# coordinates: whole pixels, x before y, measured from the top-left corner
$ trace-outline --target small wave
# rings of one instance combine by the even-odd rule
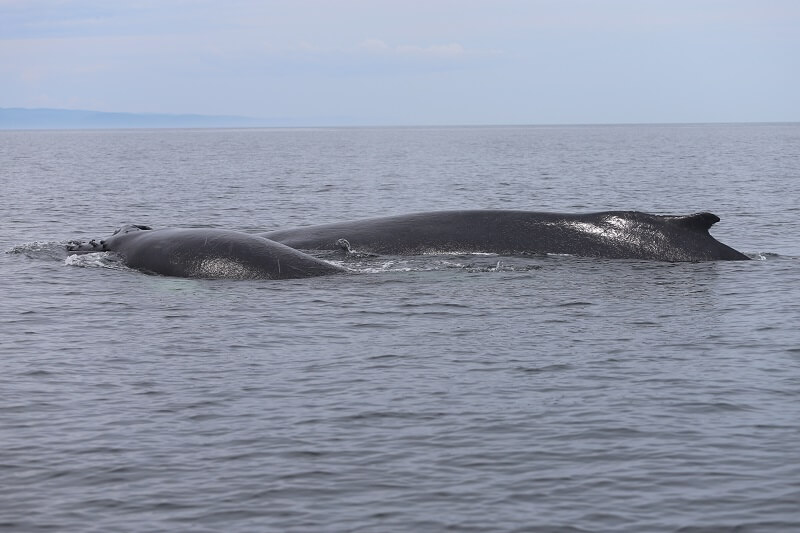
[[[432,251],[426,251],[420,255],[427,256],[496,256],[499,254],[487,252],[460,251],[438,251],[434,250]]]
[[[423,272],[429,272],[453,270],[474,273],[507,272],[526,272],[541,269],[541,265],[536,264],[512,263],[500,260],[488,262],[474,261],[460,261],[450,258],[432,259],[428,256],[418,256],[411,258],[403,258],[378,260],[371,258],[364,260],[353,260],[352,256],[344,260],[333,260],[327,259],[328,262],[352,272],[359,273]]]
[[[763,261],[771,260],[776,259],[789,258],[786,256],[782,256],[781,254],[768,252],[757,252],[753,253],[746,253],[747,256],[754,260]]]
[[[64,261],[64,265],[86,268],[105,268],[121,270],[126,270],[128,269],[118,256],[110,252],[95,252],[91,253],[68,255]]]
[[[35,241],[14,246],[5,253],[22,255],[32,259],[55,259],[59,260],[63,259],[66,253],[66,244],[62,242],[44,241]]]
[[[465,269],[470,272],[528,272],[534,270],[538,270],[542,268],[541,265],[533,265],[529,264],[523,265],[507,264],[502,261],[498,261],[494,266],[466,266]]]
[[[403,272],[407,272],[421,270],[423,269],[412,266],[409,261],[397,260],[389,260],[378,263],[374,262],[363,262],[351,263],[340,265],[353,271],[363,273]]]
[[[55,243],[38,241],[33,241],[33,242],[21,244],[13,247],[7,251],[7,253],[18,254],[35,253],[43,250],[48,249]]]

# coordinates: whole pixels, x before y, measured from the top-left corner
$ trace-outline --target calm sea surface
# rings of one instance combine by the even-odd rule
[[[800,124],[636,126],[258,130],[0,131],[0,285],[0,529],[4,531],[190,532],[311,531],[710,531],[800,531]],[[92,256],[67,261],[60,243],[70,239],[103,238],[123,223],[258,231],[384,215],[453,208],[493,208],[585,212],[620,208],[679,215],[708,210],[722,217],[711,234],[756,260],[686,264],[548,257],[438,256],[353,259],[350,274],[290,281],[188,280],[144,275]]]

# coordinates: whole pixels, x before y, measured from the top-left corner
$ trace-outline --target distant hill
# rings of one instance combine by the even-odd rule
[[[151,114],[104,112],[82,110],[9,108],[0,108],[0,129],[103,129],[126,128],[185,128],[246,127],[270,126],[269,121],[247,117],[183,114]]]

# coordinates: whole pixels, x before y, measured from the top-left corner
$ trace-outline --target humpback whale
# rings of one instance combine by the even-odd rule
[[[719,260],[748,260],[747,256],[713,238],[709,233],[711,226],[720,220],[716,215],[706,212],[683,216],[675,215],[657,215],[634,211],[611,211],[583,214],[573,214],[508,210],[460,210],[428,212],[302,227],[259,233],[262,237],[302,250],[334,250],[344,247],[367,253],[402,255],[434,253],[484,252],[505,255],[532,254],[562,254],[586,257],[653,260],[675,262],[686,261],[693,262]]]
[[[307,254],[302,251],[348,250],[373,254],[408,255],[447,253],[493,253],[501,255],[527,255],[554,254],[615,259],[631,259],[675,262],[749,259],[746,255],[714,239],[708,231],[720,218],[706,211],[690,215],[657,215],[634,211],[611,211],[583,214],[575,214],[506,210],[461,210],[427,212],[310,226],[252,234],[220,229],[192,228],[188,229],[174,228],[154,229],[141,225],[126,225],[104,240],[70,241],[67,245],[67,254],[109,251],[120,257],[127,266],[147,273],[190,278],[275,279],[300,278],[346,272],[342,268]]]
[[[154,274],[192,278],[275,279],[302,278],[343,272],[343,269],[284,245],[257,236],[234,231],[215,229],[154,229],[143,225],[129,225],[116,230],[112,236],[100,241],[93,240],[85,242],[71,241],[67,246],[67,253],[72,254],[109,251],[119,256],[128,267]]]

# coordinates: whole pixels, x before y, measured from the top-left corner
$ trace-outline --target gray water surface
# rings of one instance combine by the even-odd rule
[[[0,529],[11,531],[787,531],[800,530],[800,125],[571,126],[567,127],[0,132],[1,203],[0,266]],[[711,210],[722,218],[711,234],[756,260],[686,264],[551,257],[445,256],[363,258],[348,263],[350,274],[291,281],[188,280],[144,275],[98,258],[67,261],[60,242],[106,236],[123,223],[258,231],[373,216],[452,208],[492,208],[587,212],[618,208],[677,214]]]

